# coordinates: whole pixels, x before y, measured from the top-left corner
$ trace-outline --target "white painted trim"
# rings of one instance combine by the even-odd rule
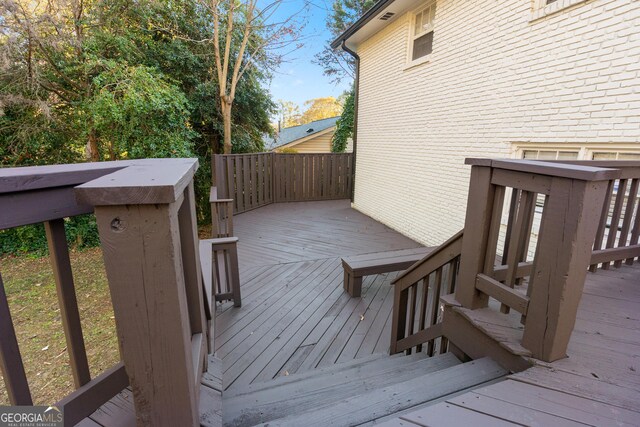
[[[413,45],[415,39],[424,35],[430,32],[434,32],[436,19],[435,15],[433,21],[431,30],[418,34],[415,33],[415,25],[416,15],[426,9],[432,6],[436,5],[436,15],[438,9],[436,0],[428,0],[408,13],[407,12],[409,29],[406,57],[406,66],[402,69],[405,70],[429,61],[431,54],[429,54],[415,60],[412,59]]]
[[[582,3],[585,3],[590,0],[558,0],[550,4],[546,4],[546,0],[533,0],[534,4],[529,20],[531,22],[538,20],[566,9]]]
[[[640,145],[636,143],[622,143],[600,144],[593,144],[589,143],[577,144],[573,143],[567,144],[561,144],[555,143],[551,144],[537,143],[520,143],[516,142],[512,144],[512,151],[511,156],[515,159],[522,159],[524,150],[571,151],[578,151],[578,156],[577,160],[591,160],[594,153],[601,152],[612,152],[621,153],[640,154]]]
[[[429,54],[408,63],[403,67],[403,71],[406,71],[413,68],[426,63],[430,62],[432,54]]]

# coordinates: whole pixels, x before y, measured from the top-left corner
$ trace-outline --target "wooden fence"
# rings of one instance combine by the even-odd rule
[[[341,199],[350,198],[353,185],[353,153],[302,154],[259,153],[251,154],[215,155],[213,159],[213,182],[219,198],[234,199],[234,213],[240,213],[273,203]]]

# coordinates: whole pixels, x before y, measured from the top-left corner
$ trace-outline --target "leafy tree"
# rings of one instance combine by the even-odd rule
[[[306,101],[304,104],[307,108],[303,113],[301,117],[301,123],[306,123],[327,118],[335,117],[341,114],[343,106],[335,97],[323,97]]]
[[[297,104],[291,101],[278,100],[278,104],[279,122],[282,127],[289,127],[296,126],[302,124],[300,110]]]
[[[210,44],[198,42],[212,37],[212,14],[197,0],[170,2],[163,0],[66,0],[43,2],[24,0],[0,0],[0,166],[16,166],[146,157],[172,157],[197,156],[200,160],[196,184],[200,221],[207,221],[211,153],[222,152],[223,116],[219,101],[219,87],[214,55]],[[270,74],[269,63],[256,60],[238,80],[232,115],[233,152],[262,151],[262,134],[272,132],[269,121],[275,106],[263,84]],[[27,228],[1,236],[12,246],[1,251],[42,250],[40,240],[31,238],[38,230]],[[80,222],[74,218],[66,225],[75,227],[78,237],[73,238],[86,244],[96,243],[95,228],[72,225]],[[231,44],[231,54],[236,56],[238,43]],[[241,37],[237,26],[232,35],[233,40]]]
[[[299,43],[302,25],[297,20],[298,11],[280,21],[272,22],[272,18],[284,3],[284,0],[274,0],[261,8],[258,5],[258,0],[235,0],[231,1],[211,0],[198,0],[198,4],[211,15],[213,28],[211,37],[200,40],[211,48],[215,59],[214,65],[218,82],[220,109],[223,120],[224,154],[232,153],[232,111],[239,83],[246,72],[259,66],[264,70],[273,70],[281,63],[283,50],[289,46],[302,47]]]
[[[83,106],[93,127],[90,132],[95,132],[108,147],[109,159],[164,157],[190,157],[194,155],[191,140],[196,136],[189,123],[189,105],[186,97],[176,85],[152,68],[144,66],[129,66],[110,61],[102,65],[106,69],[93,79],[96,92]]]
[[[332,138],[332,144],[331,151],[334,152],[340,153],[345,151],[347,146],[348,140],[353,137],[355,108],[355,92],[353,89],[346,94],[343,111],[341,116],[336,123],[336,130]]]
[[[375,4],[376,0],[333,0],[332,9],[326,19],[326,25],[331,35],[331,39],[327,41],[325,48],[315,56],[315,62],[323,67],[325,75],[332,77],[333,81],[337,83],[345,79],[355,79],[355,63],[353,57],[340,48],[334,49],[330,48],[330,43],[341,34],[369,9]]]

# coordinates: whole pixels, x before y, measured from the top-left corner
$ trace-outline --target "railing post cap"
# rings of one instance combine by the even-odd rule
[[[465,158],[465,164],[473,166],[481,166],[514,171],[565,178],[587,181],[605,181],[619,178],[623,172],[619,169],[579,165],[557,162],[550,162],[535,160],[513,159],[494,159],[472,158]]]
[[[167,204],[175,202],[192,180],[198,165],[198,158],[178,158],[176,159],[143,159],[131,162],[125,167],[114,172],[85,183],[75,188],[77,200],[95,206],[141,204]]]

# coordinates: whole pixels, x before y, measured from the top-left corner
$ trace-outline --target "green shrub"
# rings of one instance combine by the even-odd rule
[[[43,224],[36,224],[34,225],[28,225],[0,231],[0,256],[9,255],[22,255],[27,254],[35,256],[42,256],[48,254],[48,250],[45,230]],[[99,246],[100,242],[95,218],[93,214],[91,214],[65,219],[65,231],[68,244],[70,248],[80,249]]]

